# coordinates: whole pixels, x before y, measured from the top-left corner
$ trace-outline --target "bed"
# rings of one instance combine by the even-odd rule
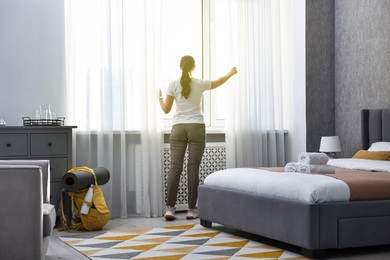
[[[297,246],[301,248],[301,254],[313,258],[325,258],[327,249],[334,249],[358,247],[390,244],[390,199],[385,199],[346,201],[331,201],[321,202],[305,201],[284,197],[265,194],[260,194],[224,187],[209,185],[205,183],[199,187],[199,194],[198,203],[200,223],[206,227],[212,227],[212,223],[217,223],[228,227]],[[390,109],[366,109],[361,111],[362,149],[367,150],[373,143],[381,141],[390,142]]]

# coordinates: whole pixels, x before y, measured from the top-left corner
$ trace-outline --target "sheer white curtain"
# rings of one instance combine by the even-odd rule
[[[215,0],[219,8],[227,8],[221,17],[216,17],[216,32],[219,28],[218,20],[230,21],[225,30],[226,39],[222,39],[225,44],[225,52],[216,55],[216,59],[227,59],[228,64],[234,64],[238,67],[239,73],[235,79],[234,87],[228,90],[226,129],[227,159],[227,167],[262,166],[282,166],[296,155],[297,151],[305,149],[305,112],[304,51],[304,20],[299,22],[293,22],[297,17],[296,10],[302,11],[299,15],[304,16],[304,1],[286,0]],[[296,29],[303,34],[296,33]]]
[[[160,66],[161,20],[161,0],[130,1],[110,0],[65,0],[66,18],[67,103],[67,123],[77,125],[74,156],[76,166],[105,167],[111,172],[111,178],[108,184],[101,186],[113,217],[126,217],[130,214],[142,214],[149,217],[161,216],[163,203],[162,198],[161,156],[162,132],[157,96]]]

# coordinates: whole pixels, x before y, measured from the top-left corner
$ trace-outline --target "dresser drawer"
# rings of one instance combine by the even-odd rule
[[[7,156],[5,157],[14,156],[27,156],[28,154],[28,136],[29,135],[21,133],[23,134],[0,134],[0,156]]]
[[[60,134],[31,134],[31,156],[52,155],[68,155],[68,138],[67,134],[58,133]]]
[[[51,179],[52,180],[62,180],[62,176],[68,171],[68,162],[67,158],[49,158],[50,160]]]

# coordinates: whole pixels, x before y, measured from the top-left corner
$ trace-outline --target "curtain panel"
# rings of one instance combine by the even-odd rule
[[[304,32],[304,21],[295,22],[299,17],[304,16],[304,1],[276,0],[216,0],[220,7],[225,9],[224,16],[219,18],[230,22],[225,31],[227,36],[224,54],[217,55],[217,58],[225,59],[227,63],[234,63],[239,69],[239,73],[234,82],[234,87],[228,91],[227,103],[228,110],[226,123],[227,167],[284,166],[287,161],[293,159],[298,151],[305,151],[305,88],[304,69],[298,72],[297,68],[304,68],[304,52],[296,52],[304,48],[304,36],[296,32]],[[300,139],[300,143],[294,142],[293,138]],[[293,94],[295,99],[290,99]]]
[[[136,1],[102,0],[65,0],[67,91],[67,122],[78,126],[74,143],[75,166],[85,165],[91,167],[105,167],[111,172],[111,178],[109,183],[101,187],[113,217],[126,217],[132,214],[140,214],[150,217],[162,216],[161,154],[162,138],[161,123],[157,98],[158,81],[160,68],[160,36],[161,2],[156,0]]]

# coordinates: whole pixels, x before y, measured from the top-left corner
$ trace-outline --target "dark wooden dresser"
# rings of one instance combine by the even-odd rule
[[[62,187],[61,180],[62,176],[66,173],[68,169],[72,168],[72,138],[73,130],[77,126],[0,126],[0,160],[21,160],[30,159],[39,160],[41,159],[50,160],[51,169],[50,184],[50,203],[54,205],[58,216],[60,212],[59,210],[60,192]]]

